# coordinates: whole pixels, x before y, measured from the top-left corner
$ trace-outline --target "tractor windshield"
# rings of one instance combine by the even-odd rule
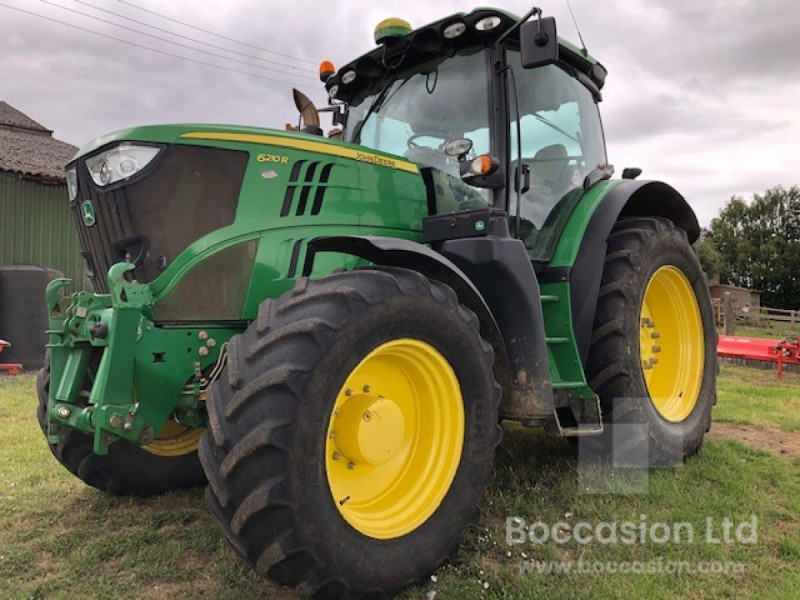
[[[343,139],[371,148],[405,157],[419,164],[425,174],[431,177],[436,194],[437,213],[443,213],[485,206],[488,202],[488,193],[464,184],[460,178],[458,159],[444,153],[444,144],[455,139],[467,138],[474,142],[470,157],[490,152],[489,104],[484,51],[479,47],[444,60],[439,59],[425,64],[388,82],[384,87],[350,107],[350,113]]]

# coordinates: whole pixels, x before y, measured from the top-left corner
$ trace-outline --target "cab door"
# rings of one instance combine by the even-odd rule
[[[603,132],[596,100],[591,91],[576,78],[569,67],[556,64],[530,69],[522,69],[519,50],[510,49],[507,53],[507,65],[514,70],[519,104],[522,162],[530,171],[530,185],[523,194],[518,208],[515,190],[509,190],[509,211],[512,224],[511,229],[525,244],[531,259],[536,262],[549,262],[562,229],[583,192],[583,181],[590,172],[607,162]],[[512,87],[508,92],[510,121],[510,162],[512,170],[516,168],[519,154],[517,115],[515,110],[514,91]],[[509,78],[509,85],[513,85],[513,79]]]

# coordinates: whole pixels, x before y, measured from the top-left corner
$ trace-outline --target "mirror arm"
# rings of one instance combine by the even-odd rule
[[[319,113],[332,113],[332,119],[333,125],[339,125],[346,126],[348,113],[347,106],[342,104],[336,104],[323,108],[317,109]]]
[[[499,45],[503,43],[508,37],[521,28],[522,25],[535,15],[541,18],[542,14],[542,10],[538,7],[535,6],[516,23],[499,37],[496,43]]]

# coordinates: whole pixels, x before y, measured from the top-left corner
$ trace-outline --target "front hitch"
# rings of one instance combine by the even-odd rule
[[[133,383],[135,347],[145,328],[152,328],[152,322],[145,316],[151,314],[152,294],[147,285],[125,280],[125,274],[135,268],[131,263],[119,263],[112,266],[108,274],[110,294],[104,295],[78,291],[68,298],[60,292],[72,282],[67,279],[53,280],[45,290],[50,322],[48,347],[51,353],[51,381],[48,409],[50,424],[48,436],[51,443],[57,443],[60,431],[66,426],[94,436],[93,446],[95,454],[107,454],[109,443],[117,439],[125,439],[136,444],[147,444],[155,438],[155,428],[145,418],[138,418],[139,404],[135,399]],[[89,365],[93,355],[101,354],[95,373],[89,374]],[[87,399],[85,388],[91,386]]]
[[[49,418],[48,437],[52,444],[58,443],[61,433],[70,428],[92,436],[94,453],[106,454],[111,443],[121,439],[141,447],[156,440],[164,423],[172,419],[184,427],[202,427],[206,426],[205,394],[209,385],[223,370],[226,342],[242,328],[218,323],[155,326],[154,297],[149,285],[127,280],[125,275],[135,268],[131,263],[119,263],[111,267],[108,274],[109,294],[75,293],[64,296],[63,289],[72,283],[66,279],[53,280],[46,290],[46,300],[49,313],[49,342],[51,373],[47,412]]]

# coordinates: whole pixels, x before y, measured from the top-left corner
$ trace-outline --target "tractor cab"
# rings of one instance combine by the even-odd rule
[[[595,173],[610,177],[598,107],[606,72],[599,63],[555,34],[555,21],[541,17],[523,24],[502,11],[480,10],[451,16],[414,31],[404,22],[391,18],[376,28],[378,48],[343,67],[339,72],[326,78],[326,87],[334,105],[343,105],[346,112],[343,140],[407,158],[419,165],[428,189],[431,214],[444,215],[487,207],[503,208],[511,217],[511,232],[524,242],[532,260],[545,263],[550,259],[563,226],[580,197],[589,174]],[[534,64],[523,56],[532,49],[540,53]],[[540,46],[541,35],[549,36]]]

